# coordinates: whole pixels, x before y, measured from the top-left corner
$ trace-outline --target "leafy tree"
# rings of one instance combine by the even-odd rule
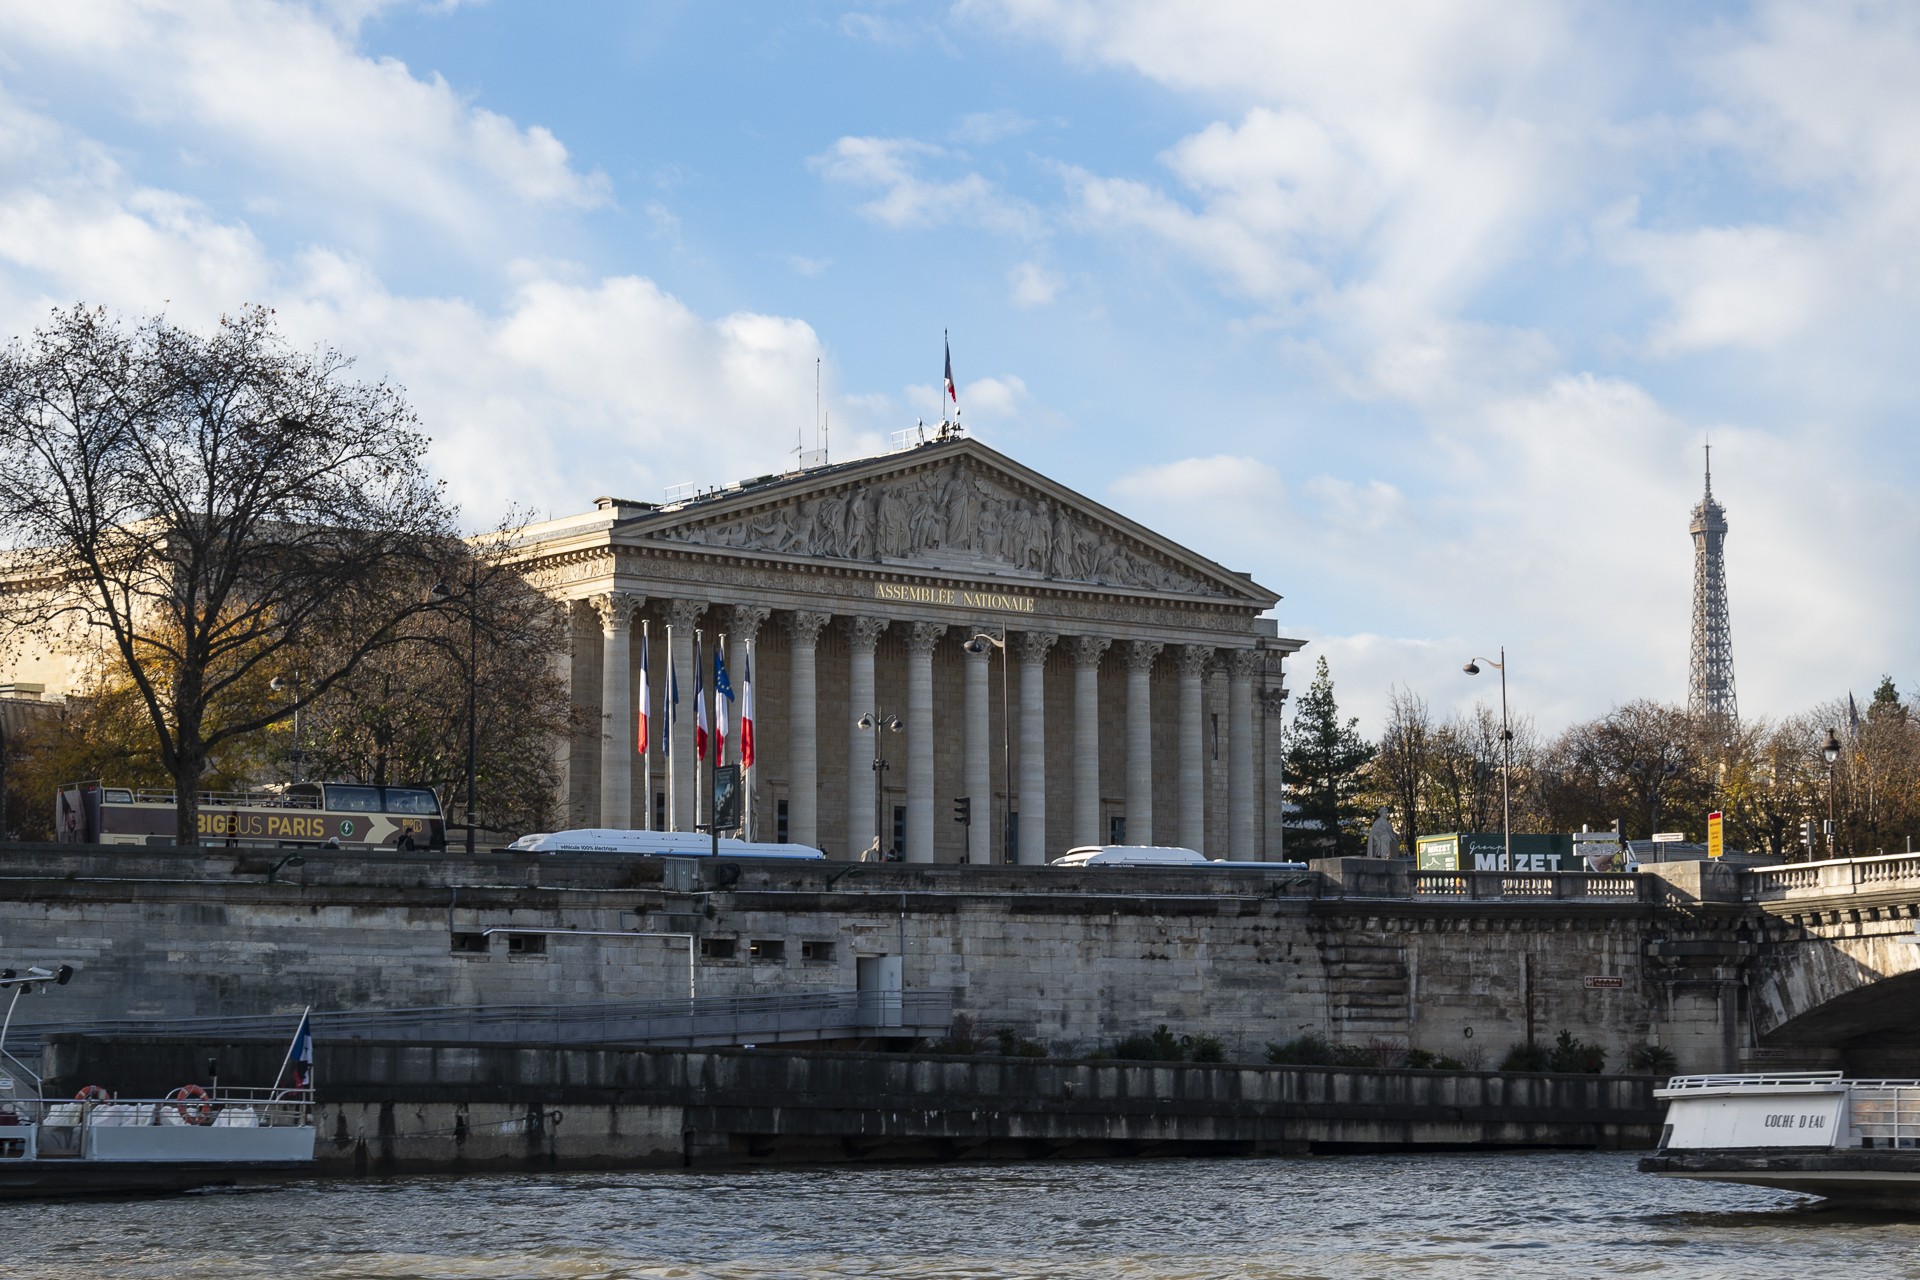
[[[87,643],[117,654],[151,730],[156,756],[175,786],[178,841],[197,844],[197,795],[218,752],[331,691],[371,655],[398,641],[415,617],[439,605],[404,589],[410,581],[433,580],[452,540],[451,513],[423,465],[426,439],[396,388],[346,381],[346,358],[328,349],[309,355],[290,351],[265,309],[249,308],[204,337],[155,318],[129,328],[77,305],[0,354],[0,546],[11,553],[12,589],[0,593],[0,620],[20,628],[65,626]],[[239,688],[285,667],[299,652],[328,654],[302,672],[302,683],[230,717]]]
[[[1296,828],[1287,835],[1289,848],[1322,858],[1360,851],[1365,837],[1360,828],[1368,813],[1360,798],[1366,769],[1375,756],[1375,748],[1359,734],[1357,717],[1341,721],[1326,657],[1319,658],[1312,686],[1298,701],[1295,714],[1286,736],[1288,789],[1297,807]]]

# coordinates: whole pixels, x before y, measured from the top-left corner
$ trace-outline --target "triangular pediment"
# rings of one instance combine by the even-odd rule
[[[1251,581],[1031,471],[972,439],[944,441],[859,462],[784,476],[655,510],[621,523],[618,541],[663,541],[783,556],[835,559],[955,574],[981,574],[1141,592],[1225,598],[1269,608],[1277,597]]]

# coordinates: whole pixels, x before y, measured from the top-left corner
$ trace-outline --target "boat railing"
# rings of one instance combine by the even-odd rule
[[[222,1128],[267,1128],[310,1124],[313,1105],[312,1089],[220,1089],[214,1091],[178,1090],[162,1098],[128,1098],[122,1097],[78,1098],[20,1097],[0,1100],[0,1137],[8,1126],[35,1125],[44,1128],[79,1129],[90,1127],[206,1126]]]
[[[1796,1088],[1829,1088],[1843,1079],[1840,1071],[1817,1072],[1749,1073],[1679,1076],[1671,1078],[1663,1088],[1667,1092],[1694,1090],[1738,1088],[1761,1088],[1774,1090]]]
[[[1892,1149],[1920,1147],[1920,1081],[1852,1081],[1849,1093],[1850,1125],[1862,1148]]]

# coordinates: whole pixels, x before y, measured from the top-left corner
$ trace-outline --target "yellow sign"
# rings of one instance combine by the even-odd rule
[[[1719,810],[1708,814],[1707,832],[1708,858],[1713,859],[1722,858],[1724,851],[1723,816]]]
[[[878,599],[975,609],[1032,613],[1036,612],[1036,600],[1032,597],[993,592],[931,587],[897,583],[875,582],[873,586],[874,597]]]

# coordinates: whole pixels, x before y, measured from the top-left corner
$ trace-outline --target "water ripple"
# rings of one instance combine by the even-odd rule
[[[0,1249],[0,1270],[29,1279],[111,1275],[121,1280],[724,1280],[905,1278],[912,1280],[1275,1280],[1472,1277],[1654,1276],[1713,1280],[1832,1271],[1854,1277],[1920,1277],[1920,1225],[1892,1215],[1830,1211],[1801,1196],[1755,1188],[1671,1182],[1638,1175],[1632,1154],[1544,1153],[936,1166],[430,1178],[300,1184],[270,1192],[142,1201],[11,1205]]]

